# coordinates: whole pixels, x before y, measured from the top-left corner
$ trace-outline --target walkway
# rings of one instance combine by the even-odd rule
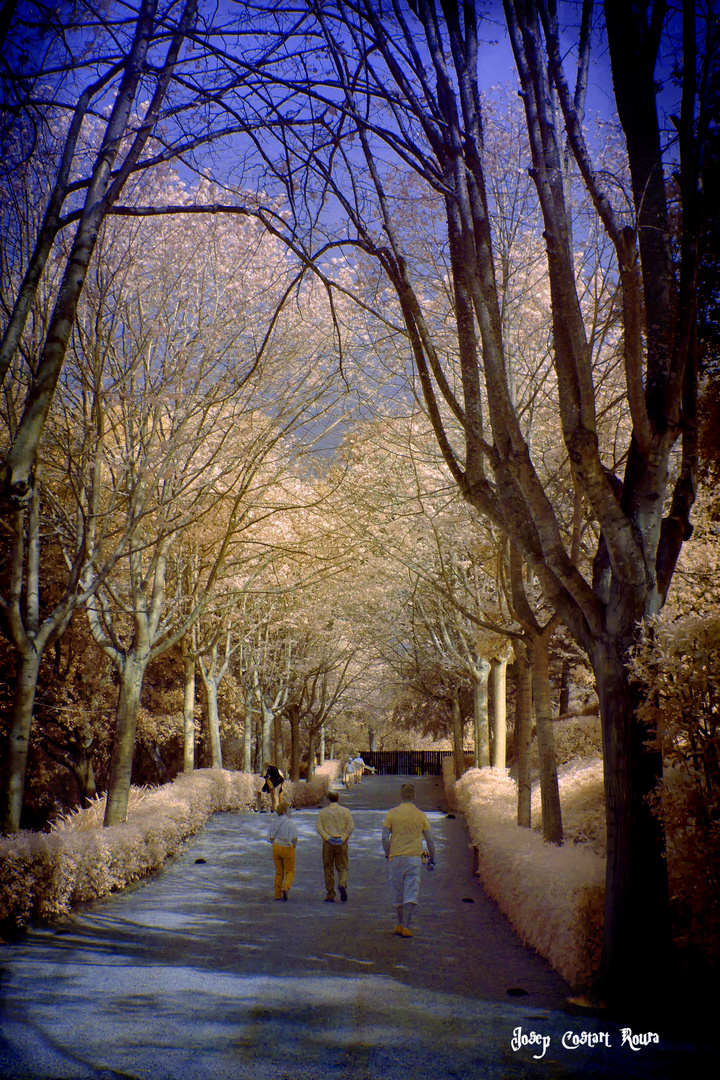
[[[341,798],[354,814],[348,903],[325,904],[316,810],[295,812],[299,833],[296,880],[287,903],[275,903],[272,894],[273,863],[265,835],[270,815],[218,813],[162,874],[49,928],[33,929],[20,943],[0,949],[0,1076],[9,1080],[99,1080],[127,1077],[161,1080],[289,1080],[399,1080],[413,1074],[419,1080],[481,1080],[506,1077],[669,1078],[708,1075],[700,1045],[670,1040],[637,1051],[622,1046],[618,1025],[567,1016],[562,1010],[567,987],[540,957],[522,946],[475,880],[463,817],[447,815],[439,777],[416,779],[418,805],[428,813],[437,843],[438,869],[424,874],[412,940],[394,936],[380,836],[385,809],[399,800],[400,777],[371,777]],[[518,1029],[538,1042],[513,1047]],[[576,1049],[562,1047],[564,1032],[581,1045]],[[594,1045],[602,1031],[612,1046]]]

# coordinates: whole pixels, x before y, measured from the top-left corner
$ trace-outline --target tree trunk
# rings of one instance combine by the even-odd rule
[[[211,759],[211,768],[216,769],[222,769],[222,758],[219,727],[218,696],[217,680],[211,675],[206,678],[203,674],[203,679],[206,695],[208,731]]]
[[[559,704],[558,715],[563,716],[567,714],[569,710],[570,692],[570,684],[569,680],[570,666],[569,661],[565,660],[562,666],[561,679],[559,697]]]
[[[253,717],[253,705],[254,693],[252,688],[248,688],[245,698],[244,719],[243,744],[243,772],[250,773],[252,769],[252,739]]]
[[[26,656],[22,656],[16,684],[14,705],[5,778],[2,823],[3,833],[8,834],[19,831],[22,811],[33,710],[38,678],[41,655],[33,647]]]
[[[282,768],[282,764],[284,757],[284,750],[282,728],[282,714],[276,713],[273,719],[275,755],[273,759],[278,768]]]
[[[309,732],[308,749],[307,781],[310,782],[313,778],[315,767],[315,751],[316,733],[314,729],[310,728]]]
[[[183,772],[188,773],[194,772],[195,752],[195,683],[196,663],[194,658],[186,652],[184,656],[185,680],[184,703],[184,757]]]
[[[79,752],[73,767],[73,771],[78,785],[81,805],[86,806],[94,799],[97,793],[94,771],[92,749],[88,752]]]
[[[542,633],[533,640],[532,653],[532,682],[537,734],[539,760],[543,837],[546,842],[562,844],[563,838],[562,822],[553,728],[552,723],[548,660],[548,634]]]
[[[123,670],[120,677],[120,690],[108,785],[107,801],[103,825],[107,827],[126,821],[131,782],[137,720],[142,686],[148,659],[140,660],[132,652],[125,655]]]
[[[299,714],[296,708],[291,707],[288,714],[289,716],[291,739],[291,779],[295,784],[300,780],[300,725]]]
[[[325,728],[324,724],[320,727],[319,740],[319,759],[320,765],[323,765],[325,761]]]
[[[478,664],[479,677],[475,679],[474,710],[475,767],[490,766],[488,703],[488,682],[490,667],[489,661],[480,660]]]
[[[265,704],[261,702],[262,713],[263,719],[262,724],[261,743],[262,753],[261,751],[262,760],[261,764],[272,762],[272,756],[271,741],[274,715],[272,711],[266,708]]]
[[[157,747],[153,742],[141,741],[140,745],[152,762],[157,774],[158,779],[161,784],[166,784],[170,782],[170,775],[165,761]]]
[[[597,990],[601,996],[609,992],[614,1004],[635,1005],[651,986],[661,993],[668,983],[672,967],[666,950],[658,950],[658,943],[670,940],[664,825],[652,814],[648,800],[662,777],[662,758],[659,751],[646,749],[645,743],[655,734],[648,724],[637,719],[636,710],[640,702],[639,690],[627,680],[626,658],[615,641],[596,643],[593,661],[601,713],[608,843],[605,903],[605,932]]]
[[[459,698],[459,694],[457,688],[453,688],[452,703],[453,743],[455,773],[456,781],[464,774],[465,768],[465,761],[463,741],[463,726]]]
[[[518,806],[517,817],[518,826],[531,828],[531,794],[530,751],[532,735],[531,713],[532,703],[532,691],[531,668],[527,658],[527,651],[524,643],[514,639],[513,644],[515,655],[517,672],[516,679],[516,701],[514,730],[517,761]]]
[[[506,699],[507,693],[506,680],[507,666],[509,658],[509,652],[504,658],[494,660],[492,665],[493,687],[493,730],[492,763],[493,767],[505,770],[506,764],[507,716],[507,704]]]

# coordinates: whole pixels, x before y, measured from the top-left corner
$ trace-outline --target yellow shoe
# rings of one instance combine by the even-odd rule
[[[402,927],[401,930],[401,936],[406,937],[413,937],[413,935],[412,931],[408,928]]]
[[[401,925],[397,925],[394,929],[393,933],[397,935],[402,935],[403,931],[403,927]]]

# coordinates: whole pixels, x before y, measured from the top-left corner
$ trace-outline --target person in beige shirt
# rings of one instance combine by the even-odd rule
[[[413,937],[409,926],[418,903],[424,838],[429,856],[428,868],[433,870],[435,863],[435,847],[427,815],[414,805],[415,791],[414,785],[408,783],[401,786],[401,803],[388,812],[383,824],[382,842],[386,857],[390,860],[389,873],[389,882],[398,921],[393,933],[403,937]]]
[[[337,870],[338,890],[342,901],[347,902],[347,890],[349,861],[348,850],[348,840],[354,829],[353,819],[348,809],[339,804],[339,794],[331,789],[327,795],[329,801],[327,806],[321,809],[318,815],[316,828],[323,841],[322,855],[326,892],[325,902],[335,902],[335,874]]]

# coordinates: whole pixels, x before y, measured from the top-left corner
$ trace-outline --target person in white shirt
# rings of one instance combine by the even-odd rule
[[[282,801],[278,804],[276,812],[278,820],[272,823],[269,828],[267,839],[273,846],[273,857],[276,871],[275,876],[275,900],[287,901],[289,891],[293,881],[295,872],[295,852],[298,836],[298,829],[289,816],[289,807],[286,802]]]
[[[316,828],[323,841],[322,855],[326,892],[325,902],[335,902],[335,872],[337,869],[338,889],[342,903],[347,901],[348,869],[349,865],[348,840],[354,829],[353,819],[348,809],[340,805],[338,793],[332,789],[326,794],[330,803],[319,811]]]
[[[362,778],[365,767],[365,763],[362,757],[359,755],[353,760],[353,765],[355,782],[359,784],[362,782]]]

